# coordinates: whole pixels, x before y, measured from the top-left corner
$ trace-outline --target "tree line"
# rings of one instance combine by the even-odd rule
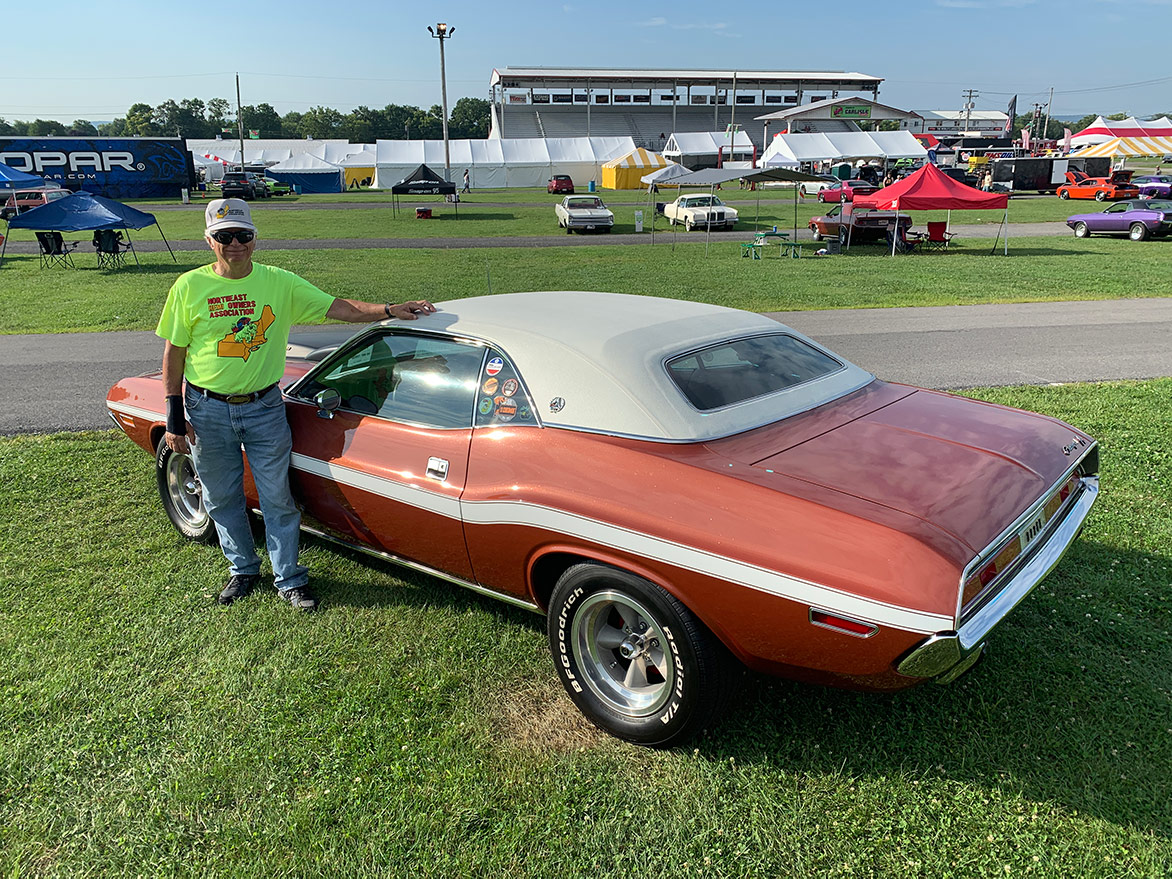
[[[360,106],[347,114],[325,106],[313,107],[304,113],[293,111],[281,115],[267,102],[240,108],[240,117],[246,138],[255,131],[260,138],[313,139],[344,139],[357,143],[372,143],[378,140],[441,139],[443,129],[443,111],[438,104],[426,111],[414,106],[389,104],[381,109]],[[193,138],[237,137],[237,121],[227,100],[220,98],[209,99],[187,98],[180,101],[168,100],[156,106],[140,103],[131,104],[124,116],[96,126],[92,122],[79,119],[68,125],[53,120],[7,121],[0,117],[0,135],[19,136],[80,136],[85,137],[154,136]],[[488,100],[463,97],[453,106],[448,121],[449,137],[479,139],[488,137],[490,125],[490,106]]]

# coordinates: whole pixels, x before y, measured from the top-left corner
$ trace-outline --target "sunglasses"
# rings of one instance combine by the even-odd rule
[[[255,236],[255,232],[248,230],[221,230],[210,234],[214,240],[222,245],[229,245],[234,239],[241,244],[246,244],[252,242]]]

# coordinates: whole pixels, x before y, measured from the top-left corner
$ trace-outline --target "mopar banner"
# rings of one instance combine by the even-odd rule
[[[179,198],[181,188],[190,188],[194,177],[192,160],[182,139],[141,138],[0,137],[0,161],[14,168],[43,177],[47,183],[54,183],[74,191],[82,190],[113,199],[144,198]]]

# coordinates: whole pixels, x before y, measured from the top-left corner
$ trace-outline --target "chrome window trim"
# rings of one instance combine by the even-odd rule
[[[489,344],[483,340],[464,336],[458,336],[384,323],[375,326],[352,337],[324,358],[302,376],[281,391],[286,398],[312,406],[316,405],[313,399],[300,394],[301,388],[312,381],[317,373],[326,371],[356,348],[364,346],[370,338],[397,335],[424,337],[482,348],[481,362],[477,374],[479,389],[479,377],[483,370]],[[376,413],[361,412],[341,406],[339,410],[350,414],[376,419],[381,422],[438,431],[464,431],[474,428],[477,395],[473,394],[468,415],[468,424],[457,426],[442,426],[387,417]]]

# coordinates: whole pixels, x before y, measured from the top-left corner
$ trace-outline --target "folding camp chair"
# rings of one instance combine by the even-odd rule
[[[76,241],[65,244],[60,232],[43,232],[35,232],[40,248],[41,268],[57,265],[64,267],[75,268],[70,253],[81,243]]]
[[[955,233],[946,232],[947,223],[938,221],[936,222],[928,222],[927,227],[928,233],[926,238],[920,240],[925,249],[930,250],[946,250]]]
[[[116,269],[125,265],[125,253],[132,245],[128,242],[124,242],[122,232],[114,230],[99,230],[94,233],[93,244],[97,253],[99,268]]]

